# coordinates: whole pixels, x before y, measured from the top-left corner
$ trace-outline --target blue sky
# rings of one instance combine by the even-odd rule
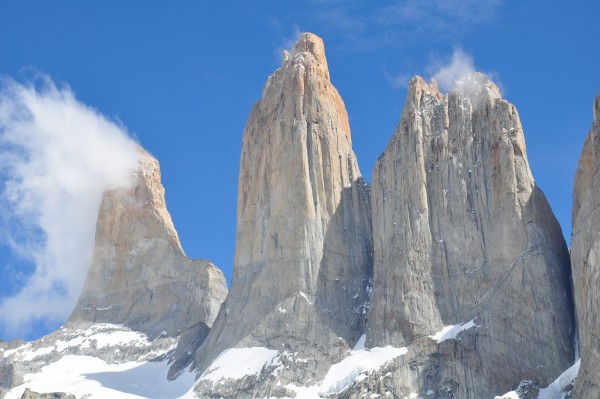
[[[428,79],[458,52],[471,60],[475,68],[492,76],[508,100],[517,105],[525,131],[529,160],[536,181],[546,194],[568,238],[570,234],[572,181],[582,145],[592,121],[592,101],[600,86],[600,51],[597,34],[600,3],[593,0],[566,1],[436,0],[425,2],[414,0],[373,2],[334,0],[284,1],[74,2],[25,1],[0,3],[0,76],[23,83],[42,73],[52,78],[60,92],[67,84],[79,101],[121,126],[160,161],[168,206],[188,257],[210,259],[231,278],[235,242],[235,222],[239,160],[243,129],[252,106],[259,97],[267,77],[280,65],[281,51],[291,46],[299,31],[310,31],[324,38],[332,81],[342,95],[349,114],[354,146],[362,173],[369,181],[376,158],[383,151],[399,119],[409,78],[416,73]],[[13,232],[5,224],[0,235],[0,302],[20,291],[35,269],[7,241]],[[61,324],[61,315],[33,319],[13,329],[0,325],[0,338],[37,337]],[[88,266],[77,258],[71,261],[78,274]],[[59,282],[55,287],[59,294],[70,287]],[[10,311],[17,312],[28,307],[17,303]],[[11,176],[3,175],[0,180],[3,185]]]

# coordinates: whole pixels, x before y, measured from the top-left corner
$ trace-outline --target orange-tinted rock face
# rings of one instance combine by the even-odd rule
[[[293,51],[284,54],[282,66],[268,80],[261,99],[253,108],[244,132],[238,193],[237,238],[233,281],[230,293],[197,359],[197,367],[203,371],[221,351],[231,347],[263,347],[295,353],[308,363],[294,363],[277,373],[277,378],[267,381],[265,386],[284,386],[292,382],[308,384],[324,375],[330,365],[346,353],[364,332],[371,266],[371,238],[368,186],[363,182],[351,145],[347,114],[342,100],[330,81],[322,40],[311,34],[302,34]],[[265,387],[258,383],[247,395],[263,396]],[[218,388],[203,385],[201,379],[198,390],[216,392]],[[223,391],[223,397],[232,393]]]
[[[81,296],[68,322],[69,325],[86,327],[93,323],[121,324],[154,337],[164,332],[174,337],[182,330],[198,322],[211,326],[227,293],[226,283],[223,274],[207,260],[191,260],[185,256],[166,206],[158,162],[147,153],[143,153],[139,161],[139,167],[134,177],[134,182],[130,187],[108,191],[104,194],[98,216],[94,256]]]

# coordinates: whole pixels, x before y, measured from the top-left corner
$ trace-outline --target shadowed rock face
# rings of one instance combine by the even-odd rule
[[[600,337],[598,333],[600,326],[600,209],[600,178],[597,171],[600,166],[600,92],[594,101],[594,122],[585,142],[576,174],[573,192],[574,201],[572,218],[573,222],[571,245],[571,257],[573,270],[574,290],[579,331],[579,348],[581,356],[581,364],[575,387],[574,398],[597,398],[600,391]]]
[[[435,83],[428,84],[418,77],[411,80],[404,110],[399,124],[385,151],[376,163],[372,183],[372,199],[374,262],[374,279],[366,343],[371,346],[410,346],[409,363],[397,364],[394,384],[407,392],[417,392],[424,398],[430,390],[436,397],[477,398],[492,397],[516,388],[521,380],[531,380],[544,387],[573,363],[574,322],[570,286],[569,255],[559,226],[543,194],[536,186],[529,168],[521,124],[515,107],[501,98],[498,89],[481,74],[473,74],[449,94],[441,95]],[[473,320],[477,326],[461,333],[460,340],[448,340],[438,344],[429,337],[449,325],[462,324]]]
[[[230,293],[196,360],[196,369],[203,371],[222,350],[232,347],[265,347],[298,354],[306,362],[292,363],[275,377],[258,382],[244,393],[236,390],[236,395],[254,396],[264,392],[277,381],[292,382],[303,386],[311,378],[322,378],[332,361],[339,360],[364,332],[372,265],[371,233],[368,186],[362,179],[351,145],[349,124],[343,101],[331,83],[322,40],[305,32],[290,53],[285,52],[282,65],[267,81],[262,97],[254,106],[244,132],[239,181],[236,248],[233,280]],[[210,394],[219,396],[218,388],[213,388]],[[204,393],[201,381],[199,390]]]
[[[191,260],[185,256],[166,206],[158,161],[143,151],[139,161],[139,167],[134,177],[134,182],[130,187],[108,191],[104,194],[98,215],[94,256],[83,291],[75,308],[67,323],[71,327],[86,328],[93,323],[121,324],[154,338],[164,333],[169,336],[177,336],[179,332],[196,323],[203,323],[210,327],[227,293],[226,283],[222,272],[207,260]]]

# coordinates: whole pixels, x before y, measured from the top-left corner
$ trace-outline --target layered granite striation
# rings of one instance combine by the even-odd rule
[[[244,132],[239,179],[236,248],[231,290],[208,337],[198,352],[194,365],[199,372],[207,371],[216,357],[231,348],[261,348],[278,354],[277,361],[255,376],[223,384],[205,378],[198,381],[197,392],[203,397],[296,396],[287,385],[309,385],[322,378],[332,363],[339,361],[364,333],[372,272],[372,254],[369,188],[361,176],[352,148],[348,116],[342,99],[331,83],[322,40],[313,34],[303,33],[291,52],[284,54],[282,66],[269,77],[260,100],[254,105]]]
[[[461,79],[450,93],[442,95],[434,81],[429,84],[417,76],[410,81],[406,103],[399,123],[385,151],[377,161],[372,180],[372,203],[374,258],[374,279],[368,323],[367,346],[409,346],[409,353],[393,369],[392,385],[395,391],[442,398],[477,398],[492,397],[516,388],[523,379],[544,387],[573,364],[575,328],[571,289],[569,254],[559,225],[542,191],[536,186],[529,167],[523,132],[516,108],[502,97],[497,87],[482,74],[475,73]],[[451,331],[457,332],[449,340],[447,334]]]

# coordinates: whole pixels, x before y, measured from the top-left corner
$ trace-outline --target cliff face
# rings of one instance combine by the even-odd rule
[[[441,94],[435,84],[428,84],[418,77],[411,80],[404,110],[399,124],[385,151],[376,163],[372,183],[374,278],[366,344],[373,346],[410,346],[413,362],[397,365],[394,385],[424,396],[431,391],[437,397],[481,398],[494,396],[515,388],[521,380],[531,380],[540,386],[546,386],[573,363],[574,322],[570,286],[569,254],[559,226],[542,192],[536,186],[528,165],[523,134],[516,107],[501,98],[498,89],[482,75],[474,74],[464,79],[450,94]],[[438,333],[451,324],[462,330],[458,339],[444,340]]]
[[[573,223],[571,243],[571,258],[573,270],[574,290],[579,331],[579,346],[581,357],[581,365],[575,389],[574,398],[597,398],[600,391],[600,337],[597,332],[600,325],[600,294],[598,290],[600,286],[600,178],[597,173],[600,163],[600,92],[596,97],[594,104],[594,122],[585,142],[577,170],[573,191]]]
[[[132,187],[109,191],[104,194],[98,216],[94,257],[81,296],[66,325],[84,329],[95,323],[120,324],[153,337],[160,335],[176,336],[183,330],[195,323],[203,323],[209,328],[227,294],[226,282],[222,272],[207,260],[190,260],[184,254],[166,206],[158,161],[146,153],[142,153]]]
[[[332,362],[339,360],[364,332],[372,267],[371,231],[368,186],[362,179],[352,148],[348,118],[342,99],[331,83],[322,40],[313,34],[302,34],[292,53],[285,53],[282,65],[267,81],[261,100],[255,104],[244,131],[239,180],[236,248],[233,280],[230,293],[196,361],[196,370],[204,371],[223,350],[234,347],[243,348],[262,347],[282,352],[287,367],[236,395],[254,396],[281,381],[302,384],[323,376]],[[220,387],[200,380],[198,388],[201,393],[218,395]]]
[[[146,384],[156,397],[189,397],[192,383],[196,396],[206,398],[300,397],[305,398],[490,398],[509,392],[502,398],[559,398],[571,388],[579,363],[574,364],[575,319],[569,254],[559,226],[542,192],[536,187],[528,163],[523,132],[516,109],[483,74],[464,77],[449,94],[442,94],[435,83],[412,78],[401,120],[373,172],[372,191],[362,178],[352,148],[348,117],[342,99],[330,81],[323,41],[306,32],[266,83],[261,99],[254,105],[244,132],[239,177],[236,247],[233,282],[228,296],[223,274],[208,261],[186,258],[166,207],[158,162],[143,151],[131,187],[105,192],[98,216],[94,258],[81,297],[66,326],[35,342],[0,343],[0,395],[13,394],[38,378],[68,355],[86,360],[91,356],[108,364],[138,362],[137,370],[123,379],[144,374],[146,381],[133,381],[127,388]],[[595,121],[582,153],[574,187],[573,231],[571,256],[582,360],[574,398],[596,398],[600,389],[600,342],[595,331],[600,324],[599,211],[600,98],[594,104]],[[169,366],[168,384],[185,388],[176,394],[154,392]],[[108,374],[77,371],[85,382]],[[152,379],[139,370],[150,363],[155,370]],[[550,390],[540,391],[566,370]],[[182,371],[190,365],[196,372],[196,378]]]
[[[65,326],[33,342],[0,342],[0,397],[20,397],[26,387],[36,390],[63,390],[65,382],[79,395],[109,397],[119,394],[121,384],[111,384],[111,375],[120,374],[118,378],[129,383],[126,393],[150,392],[159,397],[177,397],[173,392],[183,389],[182,395],[192,384],[186,376],[176,382],[166,382],[166,375],[172,359],[176,364],[189,362],[192,352],[205,338],[227,293],[225,278],[221,272],[207,260],[190,260],[184,254],[166,206],[158,161],[140,149],[139,164],[129,187],[105,191],[98,214],[94,256],[79,301]],[[129,373],[129,368],[146,370]],[[114,372],[114,365],[120,365],[118,374]]]

